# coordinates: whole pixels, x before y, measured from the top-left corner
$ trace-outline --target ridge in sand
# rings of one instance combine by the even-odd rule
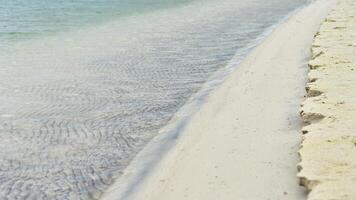
[[[309,82],[307,86],[308,97],[302,105],[301,115],[305,123],[303,130],[303,141],[300,153],[302,161],[299,165],[300,171],[299,176],[302,183],[310,192],[308,200],[356,200],[356,100],[356,1],[352,0],[339,0],[337,5],[322,24],[320,31],[316,34],[312,48],[313,57],[309,64],[310,68],[309,77]]]

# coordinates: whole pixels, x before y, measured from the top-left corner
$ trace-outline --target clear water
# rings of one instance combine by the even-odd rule
[[[45,35],[77,28],[79,26],[88,25],[122,17],[149,12],[154,10],[167,8],[181,5],[194,0],[0,0],[0,40],[10,39],[14,40],[19,39]]]
[[[0,167],[0,199],[98,199],[105,190],[123,171],[133,158],[158,132],[187,101],[216,72],[222,69],[234,58],[240,60],[246,55],[249,46],[265,31],[289,13],[306,2],[305,0],[197,0],[193,1],[155,0],[120,0],[116,1],[102,0],[63,0],[59,1],[41,0],[0,0]]]

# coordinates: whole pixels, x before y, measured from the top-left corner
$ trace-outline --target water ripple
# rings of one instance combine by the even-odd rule
[[[176,8],[165,9],[111,22],[95,27],[81,29],[45,38],[13,43],[0,53],[0,143],[0,199],[31,199],[35,200],[48,199],[98,199],[104,191],[122,172],[139,150],[153,138],[178,110],[217,70],[222,69],[238,52],[242,57],[247,53],[240,50],[247,46],[265,30],[303,2],[298,0],[244,1],[227,0],[222,3],[218,1],[199,2]]]

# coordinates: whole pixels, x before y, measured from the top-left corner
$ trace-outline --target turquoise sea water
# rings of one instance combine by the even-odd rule
[[[130,0],[0,0],[0,181],[0,199],[65,199],[98,199],[113,182],[117,180],[137,153],[166,126],[178,111],[222,71],[235,68],[246,55],[260,40],[269,29],[297,8],[305,4],[305,0]]]
[[[55,33],[77,28],[80,26],[89,26],[90,24],[101,23],[109,20],[152,11],[166,8],[179,6],[190,2],[194,0],[56,0],[0,0],[0,40],[9,39],[17,40],[15,39],[29,38],[42,35]]]

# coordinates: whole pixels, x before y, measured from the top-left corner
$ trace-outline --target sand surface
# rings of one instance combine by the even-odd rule
[[[356,2],[353,0],[339,0],[337,5],[323,23],[319,32],[316,36],[312,48],[313,54],[313,58],[310,62],[309,82],[307,85],[308,97],[303,104],[301,115],[307,124],[302,128],[304,134],[302,148],[300,152],[302,160],[300,167],[301,171],[299,174],[302,184],[306,186],[311,191],[308,200],[352,200],[356,199],[356,120],[356,19]]]
[[[286,199],[290,200],[305,199],[306,195],[304,188],[298,186],[297,174],[298,152],[301,138],[300,130],[302,123],[298,115],[300,103],[305,95],[304,87],[306,82],[307,64],[310,57],[310,48],[315,33],[334,3],[334,0],[318,0],[305,7],[280,26],[258,47],[251,53],[241,65],[209,98],[202,108],[194,115],[175,145],[166,155],[150,174],[133,197],[138,200],[180,200],[184,199],[199,200],[234,200],[238,199],[249,200],[269,199],[273,200]],[[122,199],[117,192],[119,185],[114,185],[102,199]]]

